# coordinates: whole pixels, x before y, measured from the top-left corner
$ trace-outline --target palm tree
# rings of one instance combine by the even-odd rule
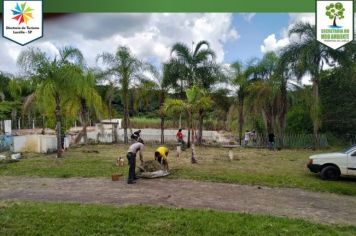
[[[198,113],[200,109],[207,109],[212,106],[213,102],[211,98],[207,95],[205,91],[196,86],[194,86],[186,90],[186,101],[178,99],[167,99],[164,105],[164,110],[167,112],[174,110],[178,110],[182,112],[186,112],[188,117],[189,129],[192,130],[192,153],[191,162],[196,164],[195,153],[195,129],[196,131],[195,125],[193,121],[194,116]]]
[[[123,124],[124,128],[124,142],[128,144],[128,135],[127,131],[129,122],[129,87],[131,83],[135,78],[139,78],[141,75],[141,70],[143,65],[137,58],[132,55],[130,51],[127,47],[119,46],[117,50],[114,54],[110,53],[104,53],[98,56],[97,60],[101,59],[104,64],[108,66],[107,70],[102,74],[114,76],[118,79],[117,80],[121,87],[121,96],[124,108],[124,120]]]
[[[268,133],[277,131],[279,137],[281,141],[283,140],[287,110],[287,80],[281,74],[280,70],[281,67],[280,60],[275,53],[271,52],[264,55],[264,56],[257,64],[249,66],[246,70],[246,74],[249,79],[249,84],[247,91],[249,100],[257,112],[261,112],[265,125],[266,130]],[[281,142],[282,146],[283,142]]]
[[[217,65],[212,62],[215,58],[215,51],[211,50],[208,42],[203,40],[197,43],[195,47],[191,49],[186,45],[182,43],[176,43],[172,48],[171,52],[174,56],[175,65],[177,64],[184,68],[184,70],[180,70],[184,73],[180,75],[185,83],[187,88],[191,88],[194,84],[195,85],[205,88],[210,87],[211,83],[207,80],[213,78],[210,76],[214,70]],[[200,120],[199,118],[200,126],[199,143],[201,143],[202,133],[203,119],[204,111],[200,111]],[[190,130],[188,130],[188,148],[190,145]]]
[[[57,157],[62,157],[62,103],[64,98],[72,96],[72,90],[81,85],[75,84],[75,77],[80,76],[83,64],[83,55],[78,49],[70,47],[58,48],[58,54],[52,58],[38,48],[30,48],[21,52],[18,58],[18,63],[37,83],[35,94],[36,99],[41,102],[48,105],[47,109],[50,109],[54,114],[56,121],[57,149]]]
[[[101,97],[98,93],[95,87],[96,85],[96,80],[94,74],[90,70],[80,76],[78,76],[74,79],[77,79],[76,83],[81,85],[76,87],[73,94],[77,99],[69,98],[67,102],[68,103],[69,113],[75,116],[79,111],[79,115],[81,122],[82,126],[82,130],[77,137],[75,141],[79,142],[83,136],[84,144],[87,144],[87,130],[89,114],[89,111],[92,110],[94,111],[97,117],[99,117],[105,114],[104,107]]]
[[[233,75],[232,82],[233,84],[238,86],[238,90],[237,94],[238,100],[238,122],[239,126],[238,130],[239,140],[240,146],[242,143],[242,135],[244,123],[244,106],[248,83],[249,82],[245,72],[241,63],[237,61],[236,63],[231,64],[231,68],[233,71]]]
[[[311,75],[313,96],[313,100],[310,113],[313,123],[313,130],[316,147],[318,144],[318,134],[321,124],[321,117],[319,91],[320,76],[325,64],[333,66],[335,61],[341,59],[342,51],[333,50],[324,45],[316,40],[316,30],[315,26],[308,23],[297,23],[289,31],[289,36],[296,35],[299,40],[292,41],[289,45],[284,48],[281,55],[286,64],[294,73],[299,79],[304,75],[309,74]]]
[[[161,74],[156,68],[152,66],[150,70],[153,77],[153,81],[155,84],[156,89],[159,91],[159,108],[160,106],[159,112],[160,118],[161,140],[161,144],[164,144],[165,140],[164,139],[164,135],[165,115],[166,117],[165,112],[163,107],[168,91],[171,87],[172,81],[171,73],[170,69],[173,68],[168,63],[164,64],[163,65],[163,70]]]
[[[187,83],[187,87],[189,88],[193,86],[203,82],[200,76],[199,72],[212,65],[208,62],[215,58],[215,52],[210,49],[210,44],[206,41],[201,41],[196,44],[195,48],[191,50],[188,46],[182,43],[177,43],[173,45],[171,52],[174,56],[178,63],[182,65],[186,68],[186,74],[182,75]],[[202,47],[205,46],[206,48]]]
[[[257,113],[261,113],[267,133],[274,132],[275,128],[275,119],[278,113],[278,108],[276,105],[276,101],[278,90],[278,84],[277,86],[278,81],[273,78],[266,80],[257,80],[250,84],[248,88],[248,101]]]

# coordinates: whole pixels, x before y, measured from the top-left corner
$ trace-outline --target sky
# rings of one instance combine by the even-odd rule
[[[26,46],[20,46],[4,38],[0,38],[0,71],[15,74],[22,73],[16,62],[19,53],[29,47],[39,47],[53,57],[58,53],[57,47],[70,46],[80,48],[89,66],[97,66],[96,59],[97,55],[103,52],[114,52],[119,45],[129,47],[135,56],[158,66],[169,59],[172,45],[178,41],[192,46],[201,40],[207,40],[212,48],[216,53],[216,62],[228,64],[237,60],[244,62],[254,58],[261,58],[267,51],[276,51],[289,43],[288,30],[292,25],[299,21],[314,23],[314,13],[300,13],[296,14],[288,13],[168,13],[88,13],[84,14],[72,14],[44,21],[44,37]]]

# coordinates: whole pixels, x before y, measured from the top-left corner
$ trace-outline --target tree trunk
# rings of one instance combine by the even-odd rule
[[[160,115],[161,121],[160,125],[161,131],[161,144],[164,144],[165,140],[164,139],[164,129],[165,115],[163,111],[162,107],[164,103],[165,98],[165,94],[163,90],[161,90],[160,93]]]
[[[190,121],[191,119],[190,129],[192,132],[192,143],[191,148],[192,146],[191,152],[192,156],[191,157],[191,163],[193,164],[197,163],[197,161],[195,157],[195,130],[193,126],[192,117],[191,113],[189,116]]]
[[[127,144],[128,144],[128,131],[127,131],[129,123],[129,112],[128,105],[129,107],[128,96],[129,91],[128,88],[128,83],[124,82],[122,86],[122,97],[124,109],[124,120],[123,124],[124,132],[124,143]],[[125,79],[124,81],[126,81]]]
[[[124,120],[123,124],[124,128],[124,143],[127,144],[128,142],[128,134],[127,130],[128,126],[128,114],[129,116],[128,112],[129,114],[128,108],[128,104],[125,104],[124,107]]]
[[[286,123],[286,117],[288,110],[287,91],[287,87],[286,82],[284,79],[283,82],[281,86],[281,94],[279,110],[280,114],[279,115],[279,127],[280,135],[279,133],[280,139],[280,146],[283,147],[284,147],[284,139]]]
[[[187,143],[187,148],[190,148],[191,144],[191,140],[190,142],[191,138],[191,129],[189,124],[188,128]]]
[[[161,117],[161,125],[160,123],[161,129],[161,144],[164,144],[165,143],[164,134],[164,126],[165,118],[162,114]]]
[[[182,116],[181,112],[179,118],[179,128],[182,128],[181,120]]]
[[[46,129],[45,124],[45,118],[43,114],[42,119],[42,135],[46,134],[45,133],[45,127]]]
[[[239,143],[241,147],[242,144],[243,127],[244,125],[244,111],[243,113],[244,105],[244,101],[243,99],[239,99],[238,108],[239,117],[238,118],[239,124],[238,128],[239,126]]]
[[[319,136],[318,132],[320,127],[320,107],[319,88],[319,83],[318,79],[315,78],[313,81],[313,102],[311,112],[312,113],[311,116],[313,122],[313,126],[314,144],[314,148],[318,148],[319,146]]]
[[[83,137],[85,146],[87,143],[87,126],[88,122],[87,121],[88,113],[87,104],[85,99],[81,98],[81,111],[82,109],[81,113],[82,125],[83,126],[82,129]]]
[[[336,27],[337,27],[336,20],[337,17],[336,16],[334,17],[333,26]]]
[[[111,121],[112,118],[112,103],[111,98],[108,103],[109,113],[109,117]]]
[[[265,126],[267,133],[274,133],[273,126],[273,120],[272,115],[270,110],[269,109],[271,108],[265,108],[263,109],[262,110],[262,114],[265,125]]]
[[[198,145],[201,145],[202,144],[203,130],[203,126],[204,114],[204,110],[200,109],[199,112],[199,131],[198,138],[197,142],[198,140]]]
[[[5,127],[4,120],[0,120],[0,134],[4,134],[5,132]]]
[[[112,135],[114,139],[114,143],[117,143],[118,141],[117,128],[117,124],[112,124]]]
[[[62,156],[62,143],[61,128],[62,130],[61,123],[61,104],[60,100],[61,100],[59,96],[57,95],[55,98],[56,107],[55,108],[56,126],[57,145],[57,158],[61,158]]]

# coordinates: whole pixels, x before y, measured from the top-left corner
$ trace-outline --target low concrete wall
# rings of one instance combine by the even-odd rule
[[[53,152],[57,150],[57,140],[56,136],[52,135],[25,135],[23,136],[14,136],[13,139],[13,151],[16,152],[29,152],[42,153],[46,153]]]
[[[141,136],[143,140],[152,141],[160,141],[161,135],[161,130],[159,129],[141,129]],[[216,131],[204,130],[203,131],[203,140],[211,142],[227,142],[229,141],[225,139],[223,135]],[[175,142],[176,140],[176,134],[178,130],[174,129],[165,129],[164,132],[165,141],[170,142]],[[118,137],[120,141],[123,141],[124,133],[123,129],[120,129],[118,133]],[[185,140],[187,140],[188,135],[188,131],[187,130],[183,130],[183,135]],[[129,135],[128,135],[130,139],[130,131],[128,130]],[[132,129],[132,131],[138,130],[136,129]],[[196,131],[196,135],[198,135],[198,131]]]
[[[95,129],[91,129],[91,130],[87,132],[88,142],[93,143],[114,143],[114,138],[113,133],[111,125],[104,127],[100,127],[96,126]],[[161,137],[161,129],[141,129],[141,136],[143,140],[150,141],[155,141],[159,142]],[[225,142],[229,142],[222,134],[216,131],[212,131],[204,130],[203,133],[203,140],[210,142],[219,142],[223,143]],[[177,130],[169,129],[164,130],[165,141],[170,142],[176,142],[176,136]],[[124,129],[117,129],[117,133],[118,141],[123,142],[124,140]],[[74,135],[69,136],[69,143],[73,145],[77,134],[72,134]],[[184,139],[187,140],[188,132],[187,130],[183,130]],[[129,140],[131,134],[129,129],[128,134]],[[83,143],[83,137],[79,143]],[[132,129],[133,132],[138,129]]]

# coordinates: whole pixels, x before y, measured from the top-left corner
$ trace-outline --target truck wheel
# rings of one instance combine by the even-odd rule
[[[321,178],[325,180],[334,180],[338,179],[340,175],[340,171],[337,167],[333,166],[327,166],[323,168],[320,173]]]

